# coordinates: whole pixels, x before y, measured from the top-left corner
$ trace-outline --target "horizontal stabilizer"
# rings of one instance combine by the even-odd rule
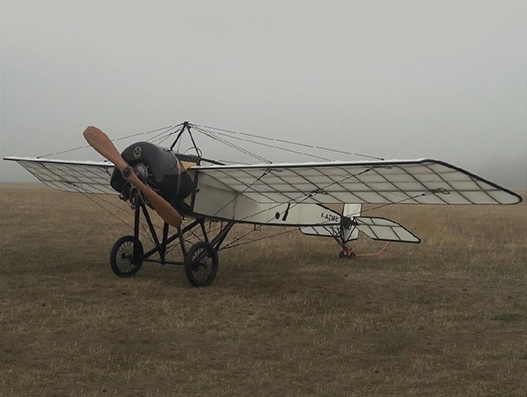
[[[419,243],[420,239],[411,232],[396,222],[384,218],[368,217],[357,217],[352,220],[357,224],[356,228],[373,240],[390,241],[396,242]]]

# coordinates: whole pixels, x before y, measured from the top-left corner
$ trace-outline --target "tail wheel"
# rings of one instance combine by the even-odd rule
[[[185,269],[186,275],[191,284],[196,287],[201,287],[210,285],[215,278],[218,270],[218,257],[217,252],[211,244],[202,241],[193,245],[188,252],[185,258]]]
[[[347,259],[353,259],[357,256],[356,255],[353,251],[344,252],[346,251],[343,251],[339,252],[339,258],[342,259],[346,258]]]
[[[142,243],[133,236],[123,236],[116,241],[110,253],[110,264],[113,272],[118,276],[124,278],[133,276],[138,272],[142,265],[144,253]]]

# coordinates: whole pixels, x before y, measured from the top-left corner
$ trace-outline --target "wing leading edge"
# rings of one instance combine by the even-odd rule
[[[51,188],[63,191],[102,194],[118,194],[110,185],[110,179],[115,165],[105,162],[81,161],[74,161],[16,157],[7,157],[3,160],[16,161],[33,175],[40,181]]]
[[[257,165],[199,166],[193,167],[198,173],[199,185],[226,191],[246,197],[258,203],[359,203],[382,204],[444,204],[448,205],[469,204],[515,204],[522,201],[521,196],[507,189],[460,168],[442,161],[427,159],[405,160],[315,163],[293,164],[263,164]]]

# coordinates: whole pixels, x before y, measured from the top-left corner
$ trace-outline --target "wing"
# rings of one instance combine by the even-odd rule
[[[201,166],[193,167],[198,173],[199,187],[210,193],[222,191],[233,197],[243,196],[257,203],[327,203],[414,204],[515,204],[522,201],[521,196],[509,190],[462,169],[441,161],[426,159],[404,160],[315,163],[293,164],[266,164],[247,166],[238,165],[222,166]]]
[[[15,161],[25,168],[39,180],[51,188],[63,191],[103,194],[118,194],[110,185],[110,179],[115,165],[105,162],[81,161],[73,161],[31,158],[13,157],[8,157],[3,160]]]

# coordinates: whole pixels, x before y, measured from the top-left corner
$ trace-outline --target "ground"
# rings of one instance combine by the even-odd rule
[[[164,396],[168,395],[259,396],[527,396],[527,205],[455,207],[423,206],[395,206],[369,211],[369,215],[387,216],[405,225],[423,240],[419,245],[391,244],[383,255],[349,260],[338,260],[338,248],[332,240],[305,236],[296,231],[220,252],[220,270],[212,287],[192,288],[185,277],[183,268],[145,264],[135,278],[121,279],[112,274],[107,257],[115,239],[130,233],[131,217],[112,206],[79,194],[56,192],[39,185],[3,185],[0,191],[0,396]],[[360,239],[355,249],[358,254],[377,251],[384,245]],[[266,227],[249,237],[258,238],[283,231]],[[248,230],[244,225],[233,231],[234,238]],[[108,211],[117,213],[121,220],[112,217]]]

